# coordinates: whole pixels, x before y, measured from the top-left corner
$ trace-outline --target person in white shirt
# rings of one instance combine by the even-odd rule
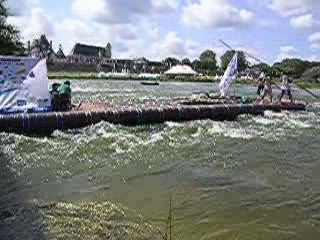
[[[288,77],[284,75],[283,77],[281,89],[281,94],[279,98],[280,101],[280,103],[284,95],[287,95],[292,103],[293,101],[293,99],[291,91],[290,81]]]

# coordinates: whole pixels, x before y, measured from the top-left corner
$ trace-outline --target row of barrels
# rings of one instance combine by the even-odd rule
[[[237,105],[215,105],[170,107],[156,108],[131,108],[111,109],[103,111],[92,111],[88,112],[80,111],[61,112],[41,113],[6,115],[0,115],[0,131],[5,132],[34,133],[34,134],[51,132],[57,129],[62,130],[79,128],[95,124],[101,121],[105,121],[116,124],[131,125],[137,125],[159,123],[170,121],[177,122],[206,119],[210,119],[218,121],[231,120],[235,120],[238,115],[244,114],[259,115],[263,114],[265,110],[278,111],[286,110],[295,111],[305,110],[305,105],[301,104],[277,105],[245,105],[239,104]]]

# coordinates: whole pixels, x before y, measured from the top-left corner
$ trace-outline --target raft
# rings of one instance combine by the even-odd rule
[[[49,133],[57,129],[62,130],[82,128],[102,121],[106,121],[115,124],[119,124],[131,126],[147,124],[162,123],[168,121],[178,122],[195,120],[210,119],[217,121],[232,120],[236,120],[237,116],[245,114],[256,115],[263,115],[266,110],[278,112],[285,110],[288,111],[303,111],[307,109],[304,103],[293,103],[279,104],[227,104],[205,105],[182,105],[158,107],[146,107],[142,108],[128,107],[100,109],[87,111],[81,110],[75,110],[68,112],[34,113],[26,114],[4,115],[0,115],[0,132],[12,132],[38,134]]]

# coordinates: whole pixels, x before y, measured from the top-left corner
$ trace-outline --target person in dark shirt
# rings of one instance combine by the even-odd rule
[[[261,73],[258,79],[258,84],[257,95],[260,96],[262,91],[264,90],[265,75],[264,72],[261,72]]]
[[[57,111],[59,110],[60,102],[59,90],[60,84],[56,83],[53,83],[51,87],[50,93],[51,97],[51,106],[53,111]]]
[[[65,81],[60,87],[59,91],[59,95],[61,99],[61,110],[64,111],[70,110],[72,108],[71,99],[71,89],[70,85],[71,85],[69,81]]]

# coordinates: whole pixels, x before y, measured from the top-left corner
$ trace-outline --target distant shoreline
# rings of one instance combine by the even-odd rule
[[[59,80],[63,79],[74,80],[91,80],[120,81],[147,81],[170,82],[175,82],[206,83],[217,83],[220,81],[215,80],[212,76],[199,78],[189,77],[182,78],[178,78],[174,79],[174,78],[167,79],[162,77],[158,78],[142,78],[137,76],[123,77],[98,77],[96,73],[88,73],[66,72],[49,72],[48,75],[49,80]],[[320,89],[320,83],[312,83],[304,81],[301,78],[293,83],[305,88],[316,89]],[[243,80],[237,79],[235,84],[240,84],[257,85],[257,83],[252,81],[247,80]],[[273,81],[279,85],[282,84],[278,81]]]

